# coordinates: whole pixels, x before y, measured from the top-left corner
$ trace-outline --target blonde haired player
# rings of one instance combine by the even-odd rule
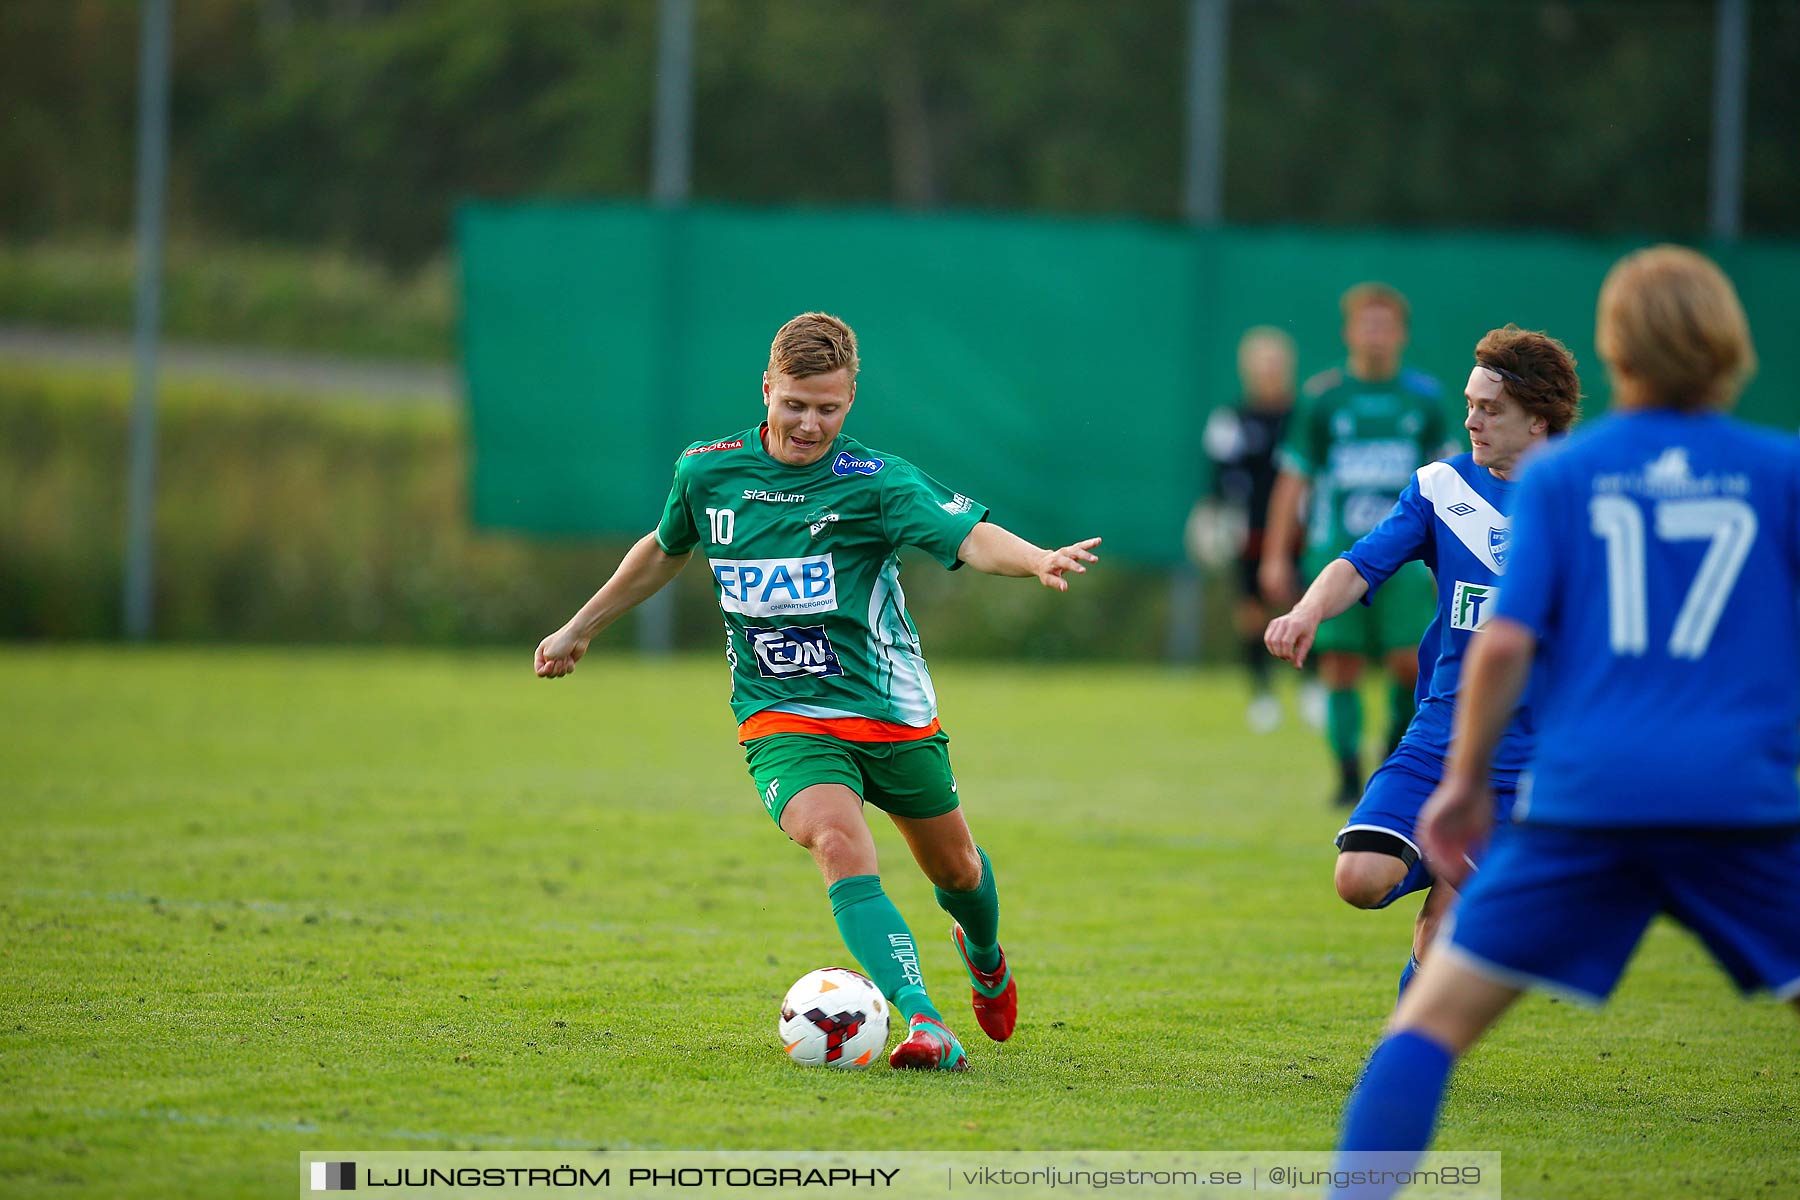
[[[909,1034],[889,1056],[895,1068],[964,1070],[967,1056],[927,994],[911,930],[881,887],[874,841],[862,814],[865,801],[888,813],[953,921],[952,938],[970,978],[975,1018],[989,1038],[1004,1041],[1015,1029],[1018,992],[998,938],[999,908],[993,868],[964,821],[930,675],[899,583],[899,547],[918,546],[950,570],[966,564],[987,574],[1032,578],[1059,592],[1095,561],[1096,537],[1051,550],[1035,546],[989,521],[987,507],[936,482],[904,459],[860,444],[841,432],[855,400],[859,361],[855,333],[836,316],[806,312],[776,333],[762,384],[765,419],[752,428],[693,444],[679,456],[661,523],[632,548],[607,584],[536,650],[535,672],[550,679],[571,673],[597,633],[673,579],[698,547],[703,547],[727,630],[733,709],[750,774],[770,819],[813,857],[826,883],[834,917],[847,948],[909,1023]]]

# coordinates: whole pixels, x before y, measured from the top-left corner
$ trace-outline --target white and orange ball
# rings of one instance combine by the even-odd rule
[[[861,1069],[880,1059],[886,1048],[890,1022],[890,1006],[877,987],[864,975],[844,968],[830,967],[810,972],[792,985],[782,1003],[777,1036],[789,1057],[801,1065]]]

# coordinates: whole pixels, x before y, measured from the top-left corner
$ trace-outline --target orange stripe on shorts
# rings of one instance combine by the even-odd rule
[[[935,717],[927,727],[916,727],[862,717],[818,718],[764,709],[739,724],[739,743],[779,733],[798,733],[824,735],[847,741],[888,743],[920,740],[940,732],[939,722]]]

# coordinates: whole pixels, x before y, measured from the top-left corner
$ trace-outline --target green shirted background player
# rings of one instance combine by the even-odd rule
[[[865,800],[888,813],[953,921],[952,940],[970,978],[974,1015],[988,1037],[1004,1042],[1015,1028],[1018,992],[999,940],[999,907],[992,865],[963,820],[930,675],[899,582],[898,548],[918,546],[951,570],[965,563],[987,574],[1036,578],[1047,587],[1067,591],[1066,573],[1085,573],[1099,537],[1046,551],[987,521],[988,509],[893,455],[866,447],[840,433],[854,398],[858,359],[855,334],[835,316],[809,312],[791,319],[776,335],[763,381],[766,422],[728,437],[693,444],[679,457],[662,521],[630,550],[610,580],[536,652],[536,674],[552,679],[570,673],[596,634],[673,579],[697,547],[704,548],[724,620],[734,710],[750,774],[770,819],[816,859],[844,943],[876,985],[908,1019],[908,1035],[889,1056],[895,1068],[963,1070],[967,1056],[927,994],[912,933],[881,887],[874,842],[861,810]]]
[[[1289,607],[1300,595],[1293,565],[1294,535],[1303,523],[1306,539],[1301,566],[1309,580],[1385,517],[1416,469],[1452,448],[1438,380],[1401,366],[1401,355],[1407,342],[1410,307],[1401,292],[1377,282],[1352,287],[1341,299],[1348,361],[1307,381],[1278,453],[1279,473],[1270,504],[1259,582],[1271,604]],[[1373,600],[1321,625],[1315,642],[1321,679],[1327,690],[1327,739],[1338,765],[1337,805],[1355,805],[1364,788],[1360,747],[1364,719],[1358,682],[1364,662],[1385,663],[1391,675],[1388,751],[1397,745],[1414,713],[1418,641],[1435,612],[1434,584],[1422,564],[1412,563],[1395,575]],[[1301,496],[1311,491],[1305,522],[1299,516]]]

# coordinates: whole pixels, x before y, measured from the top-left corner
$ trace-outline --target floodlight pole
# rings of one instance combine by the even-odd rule
[[[659,0],[658,33],[658,55],[652,172],[652,197],[659,206],[674,207],[685,203],[691,194],[691,157],[693,66],[695,0]]]
[[[1709,194],[1709,232],[1714,239],[1725,242],[1737,241],[1741,228],[1745,98],[1748,70],[1748,17],[1746,0],[1719,0],[1716,9],[1716,25],[1711,168]]]
[[[1195,228],[1213,227],[1222,222],[1225,90],[1229,26],[1229,0],[1190,0],[1186,88],[1186,124],[1183,216]],[[1170,662],[1192,662],[1200,656],[1200,628],[1204,617],[1204,591],[1199,573],[1191,563],[1184,562],[1169,573],[1170,604],[1165,653]]]
[[[1229,0],[1190,0],[1186,90],[1187,118],[1183,208],[1186,221],[1203,226],[1220,223],[1222,214],[1225,89],[1229,27]]]
[[[695,0],[659,0],[656,90],[653,133],[652,200],[659,208],[676,209],[687,203],[691,193],[693,67]],[[637,649],[644,654],[668,654],[674,646],[674,592],[666,587],[641,605],[637,625]],[[659,425],[659,446],[666,450],[678,440],[679,405],[669,396],[661,407],[663,418]],[[665,327],[677,317],[672,294],[679,281],[666,277],[663,290],[671,297],[665,317]],[[675,387],[679,390],[682,367],[672,356],[666,360],[674,364]],[[671,257],[664,269],[671,273],[679,269]]]
[[[155,476],[157,437],[157,368],[168,129],[170,0],[144,0],[141,33],[136,205],[136,243],[137,261],[134,326],[134,379],[129,444],[125,571],[123,605],[125,634],[133,642],[149,637],[153,622]]]

